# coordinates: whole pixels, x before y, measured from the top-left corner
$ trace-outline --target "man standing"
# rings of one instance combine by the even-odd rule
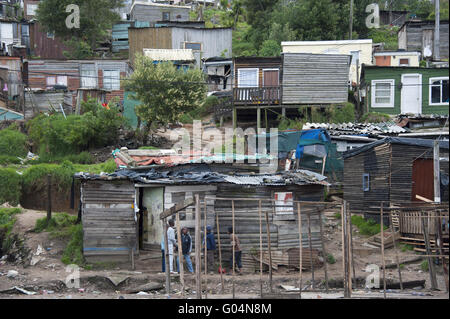
[[[176,273],[173,268],[173,261],[174,247],[177,247],[176,238],[175,238],[174,221],[172,218],[170,221],[169,219],[169,226],[167,231],[168,247],[167,246],[169,257],[169,267],[170,273],[176,274]]]
[[[194,273],[193,268],[192,262],[190,256],[191,250],[192,252],[192,239],[186,227],[183,227],[182,230],[181,238],[182,246],[182,253],[187,265],[188,271],[192,274]]]
[[[240,275],[242,266],[241,259],[241,250],[239,238],[234,234],[233,229],[234,228],[230,227],[228,229],[228,234],[230,235],[231,247],[230,269],[231,272],[232,270],[235,265],[233,265],[233,247],[234,245],[235,259],[235,263],[238,267],[239,268],[235,271]]]
[[[210,272],[214,272],[214,266],[215,268],[214,262],[214,258],[216,247],[216,245],[214,235],[212,232],[212,228],[209,224],[206,229],[207,233],[206,236],[207,256],[207,266],[210,271]],[[205,242],[202,243],[205,244]]]

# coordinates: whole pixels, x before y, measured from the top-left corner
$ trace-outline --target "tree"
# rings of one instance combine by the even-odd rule
[[[107,30],[111,28],[113,23],[119,20],[120,16],[112,10],[123,7],[123,0],[41,0],[36,13],[36,18],[45,32],[54,32],[55,35],[62,38],[70,48],[74,48],[74,58],[78,58],[76,52],[81,52],[84,58],[86,54],[86,45],[92,51],[95,47],[97,42],[103,40],[107,35]],[[72,12],[66,12],[67,6],[71,4],[77,5],[80,10],[80,28],[68,28],[66,24],[66,19]]]
[[[153,125],[164,125],[177,122],[183,114],[188,112],[200,106],[204,101],[206,97],[206,86],[203,72],[199,69],[178,69],[170,62],[164,62],[156,64],[149,58],[138,54],[135,63],[135,72],[126,80],[125,89],[134,92],[132,98],[141,102],[135,109],[136,114],[140,120],[144,123],[143,138],[144,145]]]

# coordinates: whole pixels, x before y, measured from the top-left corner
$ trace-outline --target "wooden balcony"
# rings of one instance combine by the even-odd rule
[[[233,99],[235,105],[279,105],[281,98],[281,92],[280,85],[276,87],[260,87],[238,88],[233,88]]]

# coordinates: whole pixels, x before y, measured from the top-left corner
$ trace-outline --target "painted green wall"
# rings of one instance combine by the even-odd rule
[[[429,106],[429,77],[436,77],[449,76],[449,68],[406,68],[384,67],[369,68],[364,69],[364,81],[369,87],[368,95],[367,95],[366,100],[369,106],[369,112],[374,112],[390,114],[394,115],[401,114],[401,90],[398,86],[401,82],[401,78],[402,74],[407,74],[411,73],[416,74],[422,74],[422,114],[434,114],[449,115],[449,105],[439,106]],[[370,89],[372,80],[383,80],[387,79],[395,79],[394,108],[382,108],[378,107],[374,108],[371,107],[371,93]]]

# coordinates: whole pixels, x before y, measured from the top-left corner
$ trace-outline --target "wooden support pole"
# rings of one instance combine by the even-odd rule
[[[441,255],[441,259],[444,276],[445,283],[446,287],[446,292],[449,292],[449,280],[448,271],[443,251],[443,246],[442,225],[441,214],[440,212],[436,212],[438,219],[436,223],[435,222],[436,228],[437,238],[439,249],[439,254]]]
[[[399,257],[398,253],[397,244],[395,238],[395,233],[392,221],[392,214],[393,213],[389,212],[389,220],[391,235],[392,233],[393,244],[395,255],[396,261],[399,277],[400,289],[403,290],[403,283],[402,278],[401,269],[399,261]]]
[[[428,225],[428,219],[426,218],[421,218],[424,237],[424,241],[426,249],[429,270],[431,289],[435,290],[439,289],[438,288],[435,269],[433,259],[429,256],[432,254],[429,240]],[[423,214],[423,212],[421,212],[421,217]],[[428,212],[427,215],[428,217]]]
[[[164,241],[165,253],[164,251],[165,257],[165,264],[166,282],[166,294],[170,296],[170,272],[169,253],[168,243],[167,228],[167,223],[165,218],[163,218],[162,221],[164,236]]]
[[[196,278],[196,293],[197,299],[202,299],[201,282],[201,236],[200,232],[201,228],[201,216],[200,201],[199,196],[197,193],[195,196],[195,244]]]
[[[297,202],[298,225],[299,239],[299,299],[301,299],[302,285],[303,285],[302,280],[302,267],[303,269],[302,260],[302,230],[301,211],[301,204]]]
[[[324,258],[324,269],[325,277],[326,291],[328,294],[329,290],[328,275],[327,258],[327,254],[324,241],[323,231],[322,218],[322,214],[320,210],[319,211],[319,219],[320,231],[322,250]]]
[[[52,215],[51,197],[51,176],[49,173],[47,176],[47,187],[48,185],[47,192],[47,221],[48,223],[51,219]]]
[[[356,287],[356,275],[354,259],[353,248],[353,230],[351,218],[352,218],[351,209],[350,211],[349,206],[347,203],[347,208],[349,221],[349,225],[350,245],[350,254],[351,258],[350,259],[351,263],[353,284],[352,287]]]
[[[184,273],[182,249],[181,232],[179,213],[178,211],[176,214],[176,224],[177,232],[178,252],[178,256],[180,271],[180,282],[182,286],[182,296],[185,297],[185,288]]]
[[[345,205],[345,201],[343,202],[341,206],[341,223],[342,233],[341,231],[342,239],[342,254],[343,272],[344,278],[343,282],[344,294],[344,298],[348,298],[347,291],[347,283],[348,285],[347,276],[347,265],[346,250],[345,231],[346,225],[344,217],[344,213],[345,209],[344,210]]]
[[[259,258],[260,262],[260,296],[262,299],[263,295],[263,256],[262,237],[262,203],[260,199],[259,202],[258,210],[259,216],[259,232],[260,250],[260,254]]]
[[[237,110],[233,105],[232,118],[232,124],[234,131],[237,127]]]
[[[315,280],[314,267],[312,251],[313,249],[312,244],[311,225],[311,220],[310,213],[307,214],[308,226],[308,241],[310,256],[310,263],[312,275],[312,288],[314,291],[315,287]]]
[[[266,228],[268,240],[268,244],[269,264],[269,283],[270,293],[273,293],[273,283],[272,278],[273,280],[272,267],[272,262],[271,245],[270,226],[269,222],[268,211],[265,211],[266,224]]]
[[[224,292],[224,285],[223,272],[222,257],[221,242],[220,233],[219,214],[217,210],[215,211],[216,217],[217,233],[218,239],[219,257],[219,261],[221,285],[221,294],[225,293]]]
[[[351,241],[350,226],[350,222],[348,212],[348,204],[345,200],[344,205],[344,213],[345,227],[345,231],[346,237],[345,235],[346,245],[346,264],[347,270],[346,268],[347,278],[347,297],[351,299],[352,285],[352,278],[351,271],[352,267],[351,250]]]
[[[206,199],[204,202],[204,264],[205,272],[204,270],[205,276],[205,287],[204,285],[205,293],[205,299],[207,299],[207,237],[207,212]]]
[[[384,246],[384,223],[383,208],[384,202],[381,202],[380,215],[380,221],[381,241],[381,253],[382,257],[383,277],[383,291],[384,299],[386,299],[386,274]]]
[[[439,156],[440,158],[439,151],[439,141],[435,139],[433,149],[433,163],[434,183],[434,201],[435,203],[439,203],[441,202],[440,193],[440,161]]]
[[[257,132],[259,132],[259,130],[261,127],[261,108],[259,107],[257,107]]]
[[[232,270],[232,296],[234,300],[235,298],[235,262],[236,264],[235,257],[235,232],[236,234],[235,225],[235,213],[234,200],[232,200],[232,242],[231,240],[232,248],[232,266],[231,264]]]

